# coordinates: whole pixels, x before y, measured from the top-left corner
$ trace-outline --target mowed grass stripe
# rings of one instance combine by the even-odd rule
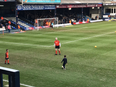
[[[23,43],[11,42],[4,41],[0,41],[1,44],[13,45],[24,46],[28,46],[32,47],[30,46],[35,47],[50,47],[52,46],[40,45],[35,44]]]
[[[79,35],[76,34],[76,35],[71,35],[71,33],[69,38],[68,35],[62,36],[61,34],[57,36],[52,35],[54,36],[50,35],[51,36],[46,35],[38,36],[37,38],[33,37],[27,37],[23,36],[17,37],[19,36],[16,37],[12,36],[6,37],[5,35],[2,39],[1,37],[1,40],[6,40],[10,38],[12,40],[24,40],[37,41],[37,42],[40,41],[50,41],[50,40],[54,41],[56,37],[61,38],[67,38],[68,36],[68,39],[73,39],[71,38],[77,35],[78,36],[81,36]],[[33,40],[33,38],[34,38],[34,39]]]
[[[19,45],[29,46],[38,47],[52,47],[53,45],[48,46],[40,45],[33,44],[25,43],[10,42],[0,41],[0,43],[8,44]],[[79,41],[82,40],[90,39],[91,38],[103,36],[108,34],[115,33],[113,32],[109,32],[109,33],[98,35],[90,37],[78,39],[76,40],[66,42],[62,42],[62,44],[66,44]],[[42,41],[41,43],[43,44]],[[27,42],[27,40],[25,41]],[[39,42],[40,44],[40,41]],[[37,43],[37,42],[36,41],[36,43]]]
[[[62,34],[66,36],[67,35],[67,36],[69,35],[71,36],[70,34],[72,33],[72,35],[77,35],[79,33],[83,34],[83,33],[89,35],[88,33],[92,34],[93,33],[94,34],[95,33],[96,34],[96,33],[99,33],[104,31],[104,32],[107,32],[110,31],[109,28],[111,28],[114,29],[115,32],[115,26],[112,27],[110,26],[106,28],[98,29],[96,31],[95,29],[90,30],[89,28],[85,30],[83,30],[81,29],[81,30],[79,30],[78,29],[74,31],[72,29],[70,29],[70,32],[69,31],[65,31],[65,33],[67,33],[67,34],[64,34],[63,30],[62,32],[58,33],[58,32],[52,32],[51,35],[48,35],[48,34],[38,34],[38,35],[30,35],[30,33],[29,34],[27,33],[26,34],[23,34],[24,35],[20,34],[15,37],[19,37],[20,36],[20,37],[25,37],[25,35],[29,38],[39,38],[39,37],[46,37],[47,36],[47,37],[51,37],[54,36],[55,38],[56,36],[60,36]],[[76,34],[77,31],[77,34]],[[98,30],[100,30],[98,31]],[[51,35],[53,35],[51,36]],[[89,29],[89,30],[88,30]]]

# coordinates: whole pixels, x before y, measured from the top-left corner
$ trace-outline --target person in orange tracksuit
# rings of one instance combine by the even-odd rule
[[[9,24],[11,25],[11,22],[9,20],[8,23]]]
[[[61,45],[60,40],[59,42],[58,38],[55,38],[54,44],[55,50],[55,55],[57,55],[57,48],[59,52],[59,55],[61,55],[60,49]]]
[[[9,51],[10,50],[6,49],[5,58],[5,65],[7,61],[8,64],[10,64],[9,61]]]
[[[20,29],[20,26],[18,24],[18,29]]]
[[[5,18],[1,17],[1,21],[2,20]]]

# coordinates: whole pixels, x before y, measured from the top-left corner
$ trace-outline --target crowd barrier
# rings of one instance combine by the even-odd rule
[[[0,31],[4,31],[6,29],[4,28],[0,28]]]
[[[93,20],[89,21],[92,23],[95,22],[100,22],[104,20],[102,19],[98,20]]]
[[[0,33],[1,31],[4,36],[4,32],[5,28],[0,28]]]
[[[61,27],[68,26],[72,25],[71,23],[68,23],[64,24],[59,24],[53,26],[55,27]],[[74,25],[81,24],[89,23],[90,22],[84,21],[82,22],[73,22],[73,26]],[[97,22],[100,22],[104,20],[102,19],[98,20],[91,20],[90,23]]]
[[[67,23],[65,24],[59,24],[53,26],[55,27],[60,27],[72,25],[71,23]]]

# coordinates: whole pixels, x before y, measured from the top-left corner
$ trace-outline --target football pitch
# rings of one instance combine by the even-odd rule
[[[45,29],[37,31],[38,30],[32,31],[28,31],[24,33],[10,34],[5,34],[4,36],[0,35],[0,66],[16,69],[20,71],[20,82],[24,84],[30,85],[36,87],[116,87],[116,32],[115,34],[116,28],[116,22],[99,22],[97,23],[93,23],[63,27],[56,28],[52,29]],[[54,45],[55,38],[56,36],[61,43],[61,55],[55,55],[55,52]],[[68,65],[66,65],[66,70],[62,70],[61,65],[62,67],[61,60],[62,60],[64,55],[67,55]],[[5,54],[6,49],[9,49],[10,65],[4,64],[4,60]],[[4,79],[7,80],[7,76],[4,76]],[[97,48],[93,47],[97,45]],[[20,86],[23,87],[25,86]]]

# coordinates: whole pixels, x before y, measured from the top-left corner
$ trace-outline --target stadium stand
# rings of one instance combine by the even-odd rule
[[[34,27],[34,26],[18,18],[18,23],[22,30],[28,30],[29,27]],[[14,17],[7,17],[8,20],[11,20],[11,23],[16,24],[16,18]]]
[[[81,10],[77,11],[77,9],[73,9],[70,11],[67,9],[57,9],[57,12],[56,17],[60,18],[59,19],[59,23],[58,21],[59,24],[66,23],[70,23],[68,22],[72,19],[76,20],[77,23],[81,18]],[[31,14],[33,13],[29,11],[24,12],[20,12],[19,17],[20,19],[25,20],[28,24],[29,22],[34,25],[34,20],[38,18],[50,18],[54,17],[54,11],[52,10],[53,11],[47,10],[49,11],[34,11],[35,14]],[[86,21],[89,17],[90,21],[92,19],[88,16],[86,15],[88,14],[84,14],[83,18],[85,19],[82,19]],[[24,27],[24,25],[19,22],[19,24],[23,25]]]
[[[12,23],[12,21],[7,19],[3,17],[5,19],[1,20],[0,18],[0,28],[3,28],[1,29],[5,28],[4,33],[9,33],[8,30],[8,22],[10,21],[11,22],[10,26],[11,24],[11,31],[10,29],[11,33],[14,32],[19,32],[21,30],[19,29],[18,29],[15,27],[16,25]],[[0,31],[0,35],[2,32],[3,31]]]
[[[50,18],[57,17],[59,18],[59,22],[58,22],[59,24],[68,23],[73,19],[74,20],[77,22],[85,20],[83,21],[87,21],[87,19],[92,20],[90,19],[95,19],[90,15],[93,14],[89,12],[90,10],[90,8],[83,8],[83,19],[82,16],[82,12],[81,7],[79,8],[73,8],[70,10],[67,8],[63,8],[61,9],[57,8],[56,11],[56,16],[55,14],[55,10],[51,9],[53,10],[48,9],[50,10],[32,10],[18,11],[18,23],[21,28],[21,29],[26,30],[28,30],[29,27],[33,27],[34,29],[34,25],[35,19],[42,18]],[[64,5],[65,3],[65,5],[69,4],[67,5],[76,4],[86,4],[90,3],[88,4],[93,3],[91,4],[100,3],[108,3],[112,1],[108,0],[61,0],[61,3],[59,3],[60,6],[60,4]],[[16,29],[14,25],[16,25],[16,18],[11,16],[12,17],[7,17],[8,20],[11,20],[12,25],[13,24],[12,28],[15,29]],[[10,16],[11,13],[15,11],[11,9],[10,8],[11,12],[8,16]],[[96,17],[96,15],[98,13],[94,13]]]

